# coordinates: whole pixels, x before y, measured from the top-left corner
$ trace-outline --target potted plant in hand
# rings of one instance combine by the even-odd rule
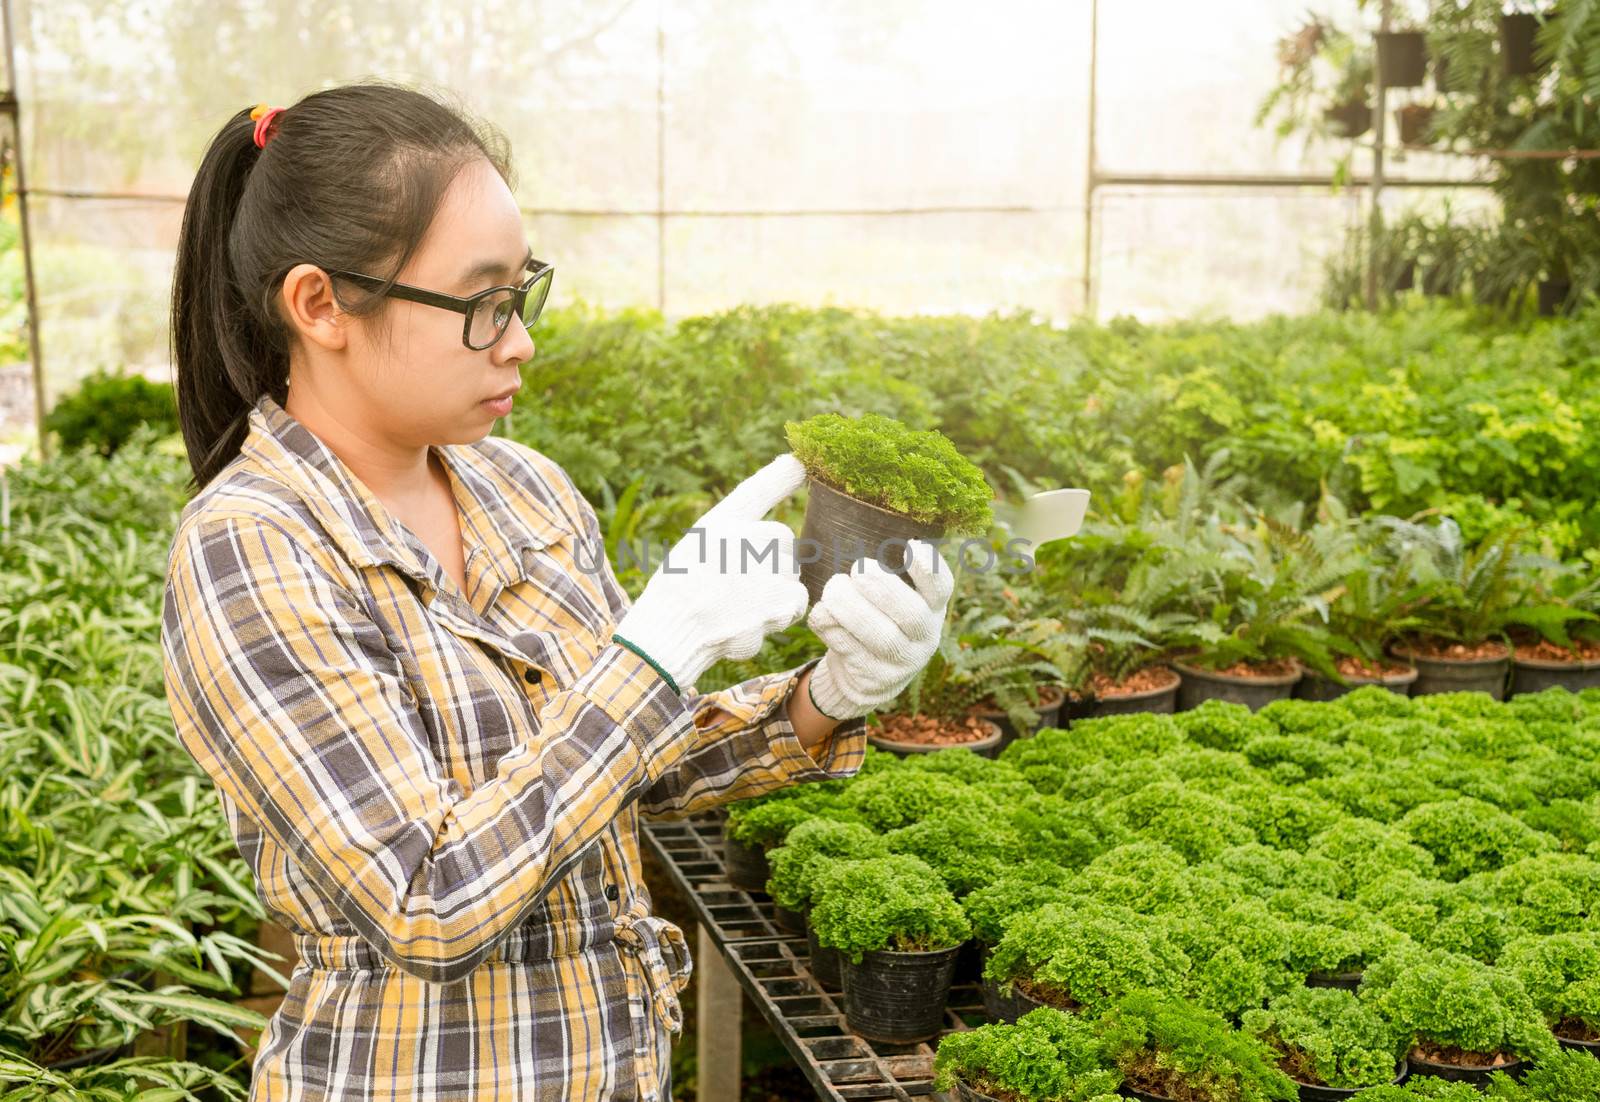
[[[1296,1081],[1301,1102],[1331,1102],[1354,1097],[1364,1088],[1403,1081],[1407,1071],[1400,1038],[1393,1027],[1351,991],[1332,987],[1305,987],[1272,997],[1265,1009],[1246,1010],[1240,1017],[1243,1030],[1261,1038],[1278,1055],[1278,1064]]]
[[[1510,649],[1502,639],[1508,626],[1523,616],[1521,587],[1512,566],[1518,532],[1503,528],[1469,551],[1464,547],[1459,525],[1446,516],[1433,526],[1381,515],[1375,522],[1391,531],[1395,555],[1429,591],[1428,599],[1414,611],[1415,629],[1392,645],[1390,655],[1415,665],[1420,673],[1412,688],[1412,696],[1451,691],[1483,691],[1500,701],[1504,696]]]
[[[1543,557],[1528,556],[1523,560],[1530,584],[1532,612],[1523,612],[1524,620],[1540,619],[1531,624],[1525,622],[1511,629],[1513,641],[1512,694],[1531,693],[1559,685],[1574,693],[1600,685],[1600,575],[1586,564],[1566,563]]]
[[[1519,978],[1454,952],[1403,943],[1372,964],[1365,972],[1359,995],[1401,1031],[1409,1048],[1407,1057],[1412,1073],[1485,1084],[1494,1071],[1503,1071],[1516,1078],[1527,1059],[1541,1060],[1557,1053],[1560,1049]]]
[[[788,834],[783,844],[767,854],[771,872],[766,888],[776,907],[807,917],[812,902],[813,888],[823,869],[834,860],[886,856],[889,851],[884,838],[862,824],[828,819],[812,819],[795,826]],[[813,974],[825,988],[840,989],[842,981],[837,951],[820,945],[808,919],[804,923]]]
[[[1175,987],[1190,967],[1189,959],[1153,924],[1126,908],[1086,900],[1074,903],[1049,903],[1010,920],[987,960],[984,976],[995,983],[1002,997],[1016,996],[1021,1011],[1046,1004],[1062,1010],[1098,1013],[1127,992],[1146,987]]]
[[[906,1043],[929,1039],[939,1033],[959,949],[971,934],[963,912],[936,872],[922,860],[904,854],[884,857],[832,862],[820,871],[813,892],[809,920],[819,943],[841,953],[846,1021],[851,1029],[867,1039],[891,1043]]]
[[[854,420],[830,413],[785,425],[790,450],[805,467],[810,487],[798,550],[802,580],[815,604],[832,574],[849,571],[858,558],[876,558],[912,584],[905,571],[906,540],[934,540],[949,535],[982,535],[993,525],[992,492],[981,471],[961,456],[947,438],[936,431],[916,431],[893,419],[870,413]]]
[[[1294,1082],[1276,1066],[1275,1054],[1260,1038],[1232,1028],[1221,1015],[1186,1000],[1157,990],[1141,990],[1123,997],[1101,1018],[1098,1030],[1112,1059],[1124,1074],[1124,1094],[1148,1102],[1291,1102],[1298,1096]]]
[[[1105,1057],[1104,1046],[1091,1022],[1048,1008],[1038,1008],[1013,1024],[985,1025],[969,1031],[951,1033],[941,1038],[934,1062],[935,1090],[949,1092],[953,1087],[960,1102],[1097,1102],[1114,1099],[1123,1076]]]
[[[1508,941],[1495,966],[1517,976],[1563,1048],[1585,1050],[1600,1057],[1600,932],[1584,930],[1549,934],[1528,934]]]

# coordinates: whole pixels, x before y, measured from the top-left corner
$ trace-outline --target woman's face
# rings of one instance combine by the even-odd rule
[[[285,278],[285,294],[309,326],[302,326],[304,356],[290,361],[290,401],[312,407],[370,442],[411,449],[476,442],[490,432],[498,415],[484,401],[520,385],[519,365],[534,356],[534,342],[515,318],[494,346],[474,351],[461,340],[466,317],[457,311],[389,297],[386,326],[349,317],[325,295],[326,279],[317,274],[310,281],[323,289],[301,289],[306,298],[296,304],[295,280],[306,264]],[[469,162],[451,183],[418,250],[398,276],[398,282],[463,298],[498,285],[519,285],[526,278],[525,259],[530,251],[518,205],[508,186],[487,160]],[[469,274],[482,264],[497,270]]]

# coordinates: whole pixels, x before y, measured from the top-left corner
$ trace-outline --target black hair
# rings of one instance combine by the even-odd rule
[[[278,299],[284,276],[300,263],[372,273],[384,277],[387,286],[348,303],[334,290],[342,309],[382,326],[389,287],[417,250],[453,178],[469,163],[486,158],[514,190],[508,142],[498,129],[472,119],[461,106],[431,92],[374,79],[311,93],[276,115],[264,149],[255,146],[251,107],[240,110],[213,136],[194,179],[182,221],[173,280],[171,327],[179,419],[196,493],[238,455],[248,429],[247,415],[264,392],[285,403],[292,331],[279,310]]]

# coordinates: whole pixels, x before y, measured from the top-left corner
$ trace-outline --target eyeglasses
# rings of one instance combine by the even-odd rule
[[[522,285],[493,287],[464,298],[397,283],[385,292],[395,298],[443,308],[464,314],[463,341],[469,349],[481,350],[493,347],[502,337],[514,316],[520,317],[525,328],[531,328],[541,313],[553,278],[553,266],[537,259],[529,261],[526,270],[533,273]],[[329,269],[328,275],[347,279],[373,290],[382,291],[388,281],[375,277],[345,270]]]

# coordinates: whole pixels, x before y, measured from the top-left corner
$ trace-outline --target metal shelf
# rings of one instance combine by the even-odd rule
[[[932,1086],[932,1062],[938,1039],[911,1044],[886,1044],[867,1040],[851,1032],[845,1022],[842,991],[823,987],[810,970],[806,938],[780,928],[770,897],[733,888],[726,878],[721,817],[698,817],[685,820],[645,823],[641,833],[690,902],[695,915],[743,989],[750,996],[820,1098],[833,1100],[944,1099]],[[981,991],[975,982],[954,985],[945,1012],[945,1033],[967,1030],[984,1021]]]

